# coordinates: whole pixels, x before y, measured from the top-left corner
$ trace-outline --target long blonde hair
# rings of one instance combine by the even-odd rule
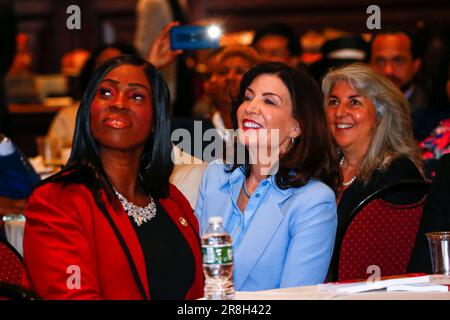
[[[362,162],[359,171],[358,178],[365,183],[367,183],[375,170],[385,171],[394,160],[400,157],[404,157],[410,159],[415,165],[421,174],[423,175],[422,161],[417,143],[413,137],[410,110],[409,104],[401,91],[387,78],[377,73],[367,65],[360,63],[357,63],[334,69],[327,73],[322,82],[322,89],[326,101],[334,85],[339,81],[344,81],[348,84],[361,95],[370,99],[375,107],[378,123],[373,135],[369,149]]]

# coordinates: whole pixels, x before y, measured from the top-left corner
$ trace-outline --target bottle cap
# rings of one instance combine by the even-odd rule
[[[223,222],[223,218],[220,216],[213,216],[208,219],[209,223],[214,224],[221,223]]]

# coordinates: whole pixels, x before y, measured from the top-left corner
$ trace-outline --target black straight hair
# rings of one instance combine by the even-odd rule
[[[152,131],[144,148],[141,160],[139,175],[142,180],[144,191],[155,198],[166,198],[169,193],[169,178],[173,169],[173,163],[171,159],[172,145],[170,138],[171,134],[170,120],[168,115],[170,97],[167,85],[160,73],[155,67],[140,57],[132,55],[122,55],[106,61],[96,68],[88,84],[81,101],[76,120],[76,125],[73,142],[72,152],[66,165],[58,174],[51,177],[43,182],[61,182],[65,184],[80,183],[90,189],[97,202],[100,198],[103,189],[111,203],[116,203],[114,191],[110,182],[101,164],[98,146],[91,132],[90,119],[90,111],[92,102],[98,89],[99,84],[110,71],[120,66],[125,65],[141,66],[149,81],[151,87],[153,114]]]

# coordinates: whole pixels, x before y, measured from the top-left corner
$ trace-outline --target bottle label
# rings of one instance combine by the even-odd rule
[[[202,248],[203,264],[228,264],[233,262],[232,246],[228,244],[224,245],[214,245],[216,246],[203,245]]]

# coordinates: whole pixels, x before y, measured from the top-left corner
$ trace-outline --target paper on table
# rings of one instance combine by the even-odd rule
[[[370,282],[366,281],[353,282],[329,283],[323,284],[319,286],[321,291],[349,294],[368,291],[374,290],[385,289],[390,286],[407,284],[428,283],[437,280],[442,279],[446,279],[447,277],[443,275],[435,275],[413,274],[405,274],[405,275],[386,277],[379,281]]]
[[[423,292],[448,292],[449,290],[449,285],[442,285],[430,283],[425,283],[421,284],[412,284],[398,285],[390,286],[385,289],[389,292],[394,291],[402,291]]]

